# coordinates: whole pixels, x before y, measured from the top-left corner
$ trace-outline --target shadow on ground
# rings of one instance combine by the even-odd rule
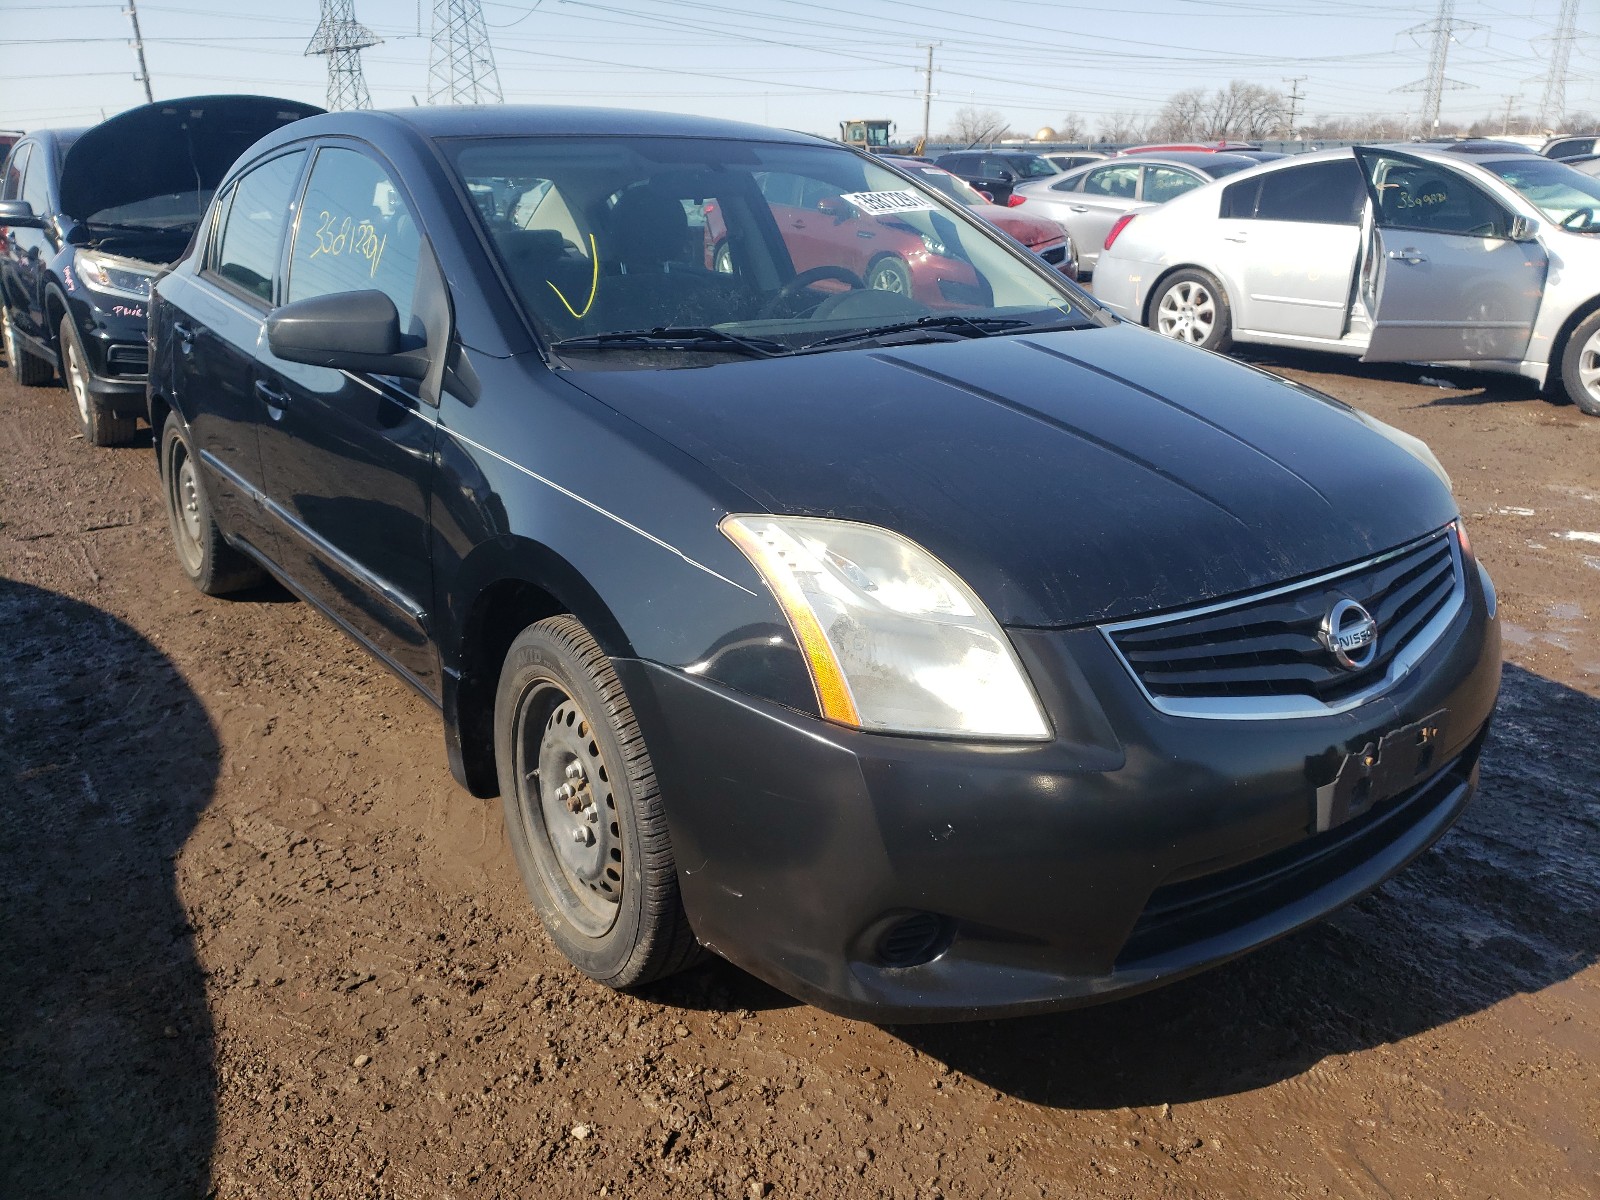
[[[34,587],[0,579],[0,628],[9,631],[0,664],[0,1055],[0,1196],[133,1199],[206,1195],[215,1125],[211,1024],[185,913],[175,892],[173,860],[214,791],[218,743],[202,707],[164,655],[130,628],[98,609]]]
[[[1293,371],[1341,375],[1351,378],[1414,385],[1423,390],[1418,407],[1444,407],[1533,402],[1550,403],[1534,380],[1501,373],[1404,363],[1365,363],[1348,356],[1290,349],[1258,346],[1237,346],[1231,354],[1241,361],[1275,373]],[[1566,404],[1564,396],[1557,403]]]
[[[1064,1108],[1108,1108],[1188,1101],[1240,1092],[1296,1076],[1327,1056],[1358,1051],[1416,1034],[1572,977],[1600,959],[1600,841],[1595,835],[1600,813],[1600,701],[1508,664],[1494,729],[1483,757],[1481,791],[1444,841],[1380,890],[1327,921],[1221,969],[1127,1001],[1053,1016],[955,1026],[897,1026],[896,1037],[1004,1093],[1035,1103]]]

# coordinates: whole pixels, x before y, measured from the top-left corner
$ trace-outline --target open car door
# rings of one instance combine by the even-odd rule
[[[1433,161],[1395,150],[1355,147],[1371,199],[1373,222],[1362,270],[1361,297],[1371,316],[1373,330],[1364,361],[1421,361],[1520,360],[1524,357],[1543,292],[1548,261],[1544,250],[1509,209],[1465,175]]]

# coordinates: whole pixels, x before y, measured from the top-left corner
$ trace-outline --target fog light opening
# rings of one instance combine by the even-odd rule
[[[875,955],[883,966],[891,968],[907,968],[922,965],[935,959],[947,949],[953,936],[953,923],[948,918],[932,913],[917,913],[897,920],[885,927],[878,938],[875,947]]]

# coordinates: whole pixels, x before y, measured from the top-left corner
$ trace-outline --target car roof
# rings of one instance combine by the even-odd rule
[[[427,138],[518,136],[661,136],[718,138],[840,145],[812,135],[743,122],[668,113],[594,107],[539,105],[487,105],[483,106],[436,106],[332,113],[307,122],[303,129],[332,132],[335,125],[347,132],[357,132],[369,122],[402,122]]]

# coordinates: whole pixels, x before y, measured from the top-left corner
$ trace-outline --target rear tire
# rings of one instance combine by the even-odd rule
[[[70,316],[63,316],[59,328],[59,342],[63,379],[75,403],[84,439],[89,444],[102,447],[125,445],[136,437],[137,418],[115,414],[103,398],[96,397],[90,389],[90,376],[83,350]]]
[[[161,435],[159,463],[162,487],[180,567],[198,590],[207,595],[221,596],[258,584],[265,574],[253,561],[227,543],[212,514],[198,463],[194,459],[180,419],[175,412],[167,416]]]
[[[1584,319],[1573,331],[1562,354],[1560,383],[1567,396],[1581,411],[1590,416],[1600,417],[1600,309]]]
[[[1224,353],[1231,347],[1231,310],[1221,285],[1206,272],[1191,269],[1176,272],[1165,281],[1149,304],[1147,324],[1164,335],[1207,350]]]
[[[50,363],[34,354],[24,346],[13,325],[9,308],[0,309],[0,323],[3,327],[3,335],[9,371],[14,381],[23,386],[41,386],[49,384],[53,380],[54,372]]]
[[[627,697],[606,655],[579,620],[559,615],[529,626],[512,643],[501,671],[495,705],[495,748],[508,835],[528,893],[550,937],[565,956],[584,974],[615,989],[636,986],[676,973],[698,960],[701,951],[681,905],[675,864],[653,766]]]

